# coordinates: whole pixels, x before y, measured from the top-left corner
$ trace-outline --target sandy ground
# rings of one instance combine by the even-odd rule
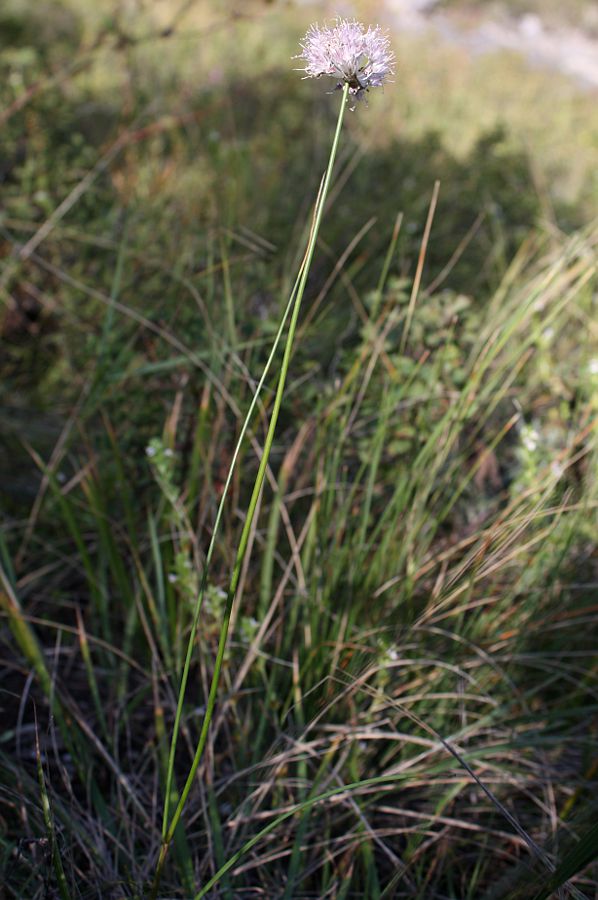
[[[385,0],[389,21],[402,30],[421,32],[430,28],[448,42],[460,46],[475,54],[504,50],[521,54],[533,65],[560,71],[576,80],[581,87],[591,90],[598,90],[598,40],[592,38],[579,29],[569,27],[549,28],[538,15],[529,14],[519,17],[495,19],[482,14],[466,16],[437,9],[435,0]]]

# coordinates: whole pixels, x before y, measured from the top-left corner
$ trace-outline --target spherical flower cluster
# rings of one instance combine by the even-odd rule
[[[378,26],[365,28],[361,23],[338,18],[334,26],[321,28],[317,25],[312,25],[301,43],[302,53],[296,58],[304,60],[306,77],[332,76],[338,79],[338,88],[348,85],[350,94],[359,99],[372,87],[380,87],[394,71],[395,58],[386,33]]]

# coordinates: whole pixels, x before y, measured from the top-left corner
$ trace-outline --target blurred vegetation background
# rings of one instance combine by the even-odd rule
[[[165,896],[189,897],[273,815],[321,790],[396,770],[399,785],[364,791],[286,821],[240,861],[212,896],[453,898],[594,896],[596,687],[598,326],[595,288],[598,133],[596,90],[512,52],[476,53],[436,31],[403,28],[398,4],[350,4],[141,0],[5,0],[0,10],[0,338],[0,541],[2,614],[1,859],[8,897],[144,897],[159,846],[159,798],[180,667],[202,562],[235,441],[292,284],[335,121],[338,98],[324,82],[301,79],[292,58],[309,23],[338,12],[389,26],[397,58],[396,81],[348,115],[333,191],[312,273],[275,451],[243,586],[216,727],[188,817],[172,856]],[[270,386],[233,484],[200,631],[178,771],[184,778],[213,660],[220,612],[271,399]],[[552,30],[577,28],[590,41],[598,29],[593,3],[445,1],[429,13],[511,22],[533,13]],[[440,184],[418,297],[411,291],[436,183]]]

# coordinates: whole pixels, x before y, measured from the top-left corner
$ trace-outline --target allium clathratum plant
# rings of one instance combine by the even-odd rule
[[[361,23],[338,18],[334,27],[320,28],[316,23],[309,28],[301,45],[304,51],[296,58],[306,61],[305,69],[306,77],[330,76],[337,79],[337,89],[342,89],[346,84],[349,94],[360,100],[370,88],[382,86],[394,72],[394,54],[390,48],[389,38],[379,26],[365,28]]]
[[[348,99],[359,98],[372,87],[380,87],[393,72],[394,56],[389,47],[389,40],[379,27],[365,29],[360,23],[339,19],[332,28],[311,26],[302,44],[306,77],[329,75],[335,77],[342,92],[340,107],[327,167],[322,179],[314,210],[305,254],[269,356],[244,422],[231,462],[214,525],[194,614],[182,675],[168,761],[162,831],[162,843],[151,894],[152,899],[157,897],[164,864],[205,749],[214,712],[233,608],[260,494],[265,476],[283,396],[299,314],[329,190]],[[208,573],[225,502],[240,449],[259,396],[282,338],[287,321],[289,322],[275,396],[264,446],[247,511],[227,592],[216,657],[203,721],[192,764],[179,796],[173,785],[174,761],[191,661],[203,600],[208,582]],[[265,831],[261,832],[227,862],[202,889],[196,897],[202,897],[225,874],[241,855],[278,823],[276,819]],[[335,794],[334,790],[306,802],[311,805]]]

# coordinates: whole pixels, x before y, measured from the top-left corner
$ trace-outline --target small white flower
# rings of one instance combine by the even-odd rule
[[[592,358],[588,364],[588,369],[591,375],[598,375],[598,358]]]
[[[539,440],[539,435],[535,428],[528,426],[522,430],[522,443],[525,449],[532,453],[537,448]]]
[[[157,451],[156,447],[152,445],[148,445],[145,451],[147,456],[151,458],[155,456],[157,452]]]
[[[349,92],[359,100],[371,87],[380,87],[393,74],[395,58],[386,33],[378,26],[365,28],[360,22],[337,18],[334,26],[321,28],[316,24],[310,27],[301,43],[302,53],[296,58],[304,60],[306,77],[332,76],[338,80],[337,88],[341,88],[346,83],[349,87]]]
[[[169,583],[173,584],[177,582],[178,580],[178,576],[174,573],[169,573],[168,575],[168,579]]]

